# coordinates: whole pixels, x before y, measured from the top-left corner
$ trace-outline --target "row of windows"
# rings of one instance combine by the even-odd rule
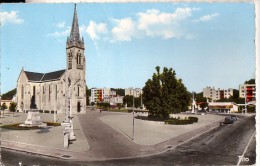
[[[24,96],[24,87],[22,84],[21,91],[21,97],[23,100]],[[58,90],[57,85],[55,85],[55,97],[56,101],[57,99]],[[52,92],[51,86],[50,84],[48,88],[49,99],[50,101],[50,95]],[[36,88],[37,87],[33,86],[33,95],[36,96]],[[77,96],[80,96],[80,88],[78,85],[77,90]],[[42,94],[45,94],[46,90],[45,92],[45,87],[42,87]]]

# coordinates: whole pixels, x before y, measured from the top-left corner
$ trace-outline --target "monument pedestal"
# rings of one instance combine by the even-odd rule
[[[35,126],[42,127],[46,126],[46,124],[42,122],[41,117],[40,119],[40,114],[39,110],[28,110],[27,119],[26,119],[24,124],[20,124],[23,126]]]

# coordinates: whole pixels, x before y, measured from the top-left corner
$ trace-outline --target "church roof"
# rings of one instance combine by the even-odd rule
[[[24,71],[29,81],[36,82],[44,82],[56,80],[60,78],[65,72],[65,70],[58,70],[60,71],[56,71],[48,73],[38,73],[34,72]]]
[[[29,81],[40,81],[44,74],[42,73],[38,73],[34,72],[24,71]]]

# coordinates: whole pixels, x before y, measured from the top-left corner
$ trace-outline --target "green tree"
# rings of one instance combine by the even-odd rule
[[[2,102],[1,109],[2,110],[8,109],[7,108],[7,106],[5,102],[3,104]]]
[[[111,91],[116,91],[116,94],[119,96],[124,96],[125,94],[125,90],[121,88],[111,88]]]
[[[160,73],[160,67],[158,66],[154,69],[156,69],[156,73],[153,74],[152,79],[148,79],[143,90],[143,98],[144,104],[149,111],[149,116],[150,118],[159,119],[167,119],[171,113],[178,113],[182,111],[186,111],[189,103],[190,101],[190,95],[186,88],[181,79],[177,79],[175,71],[171,68],[170,69],[166,68],[164,68],[162,73]]]
[[[88,89],[88,86],[86,86],[86,105],[89,105],[90,103],[89,98],[91,95],[91,89]]]
[[[110,103],[107,103],[99,102],[98,101],[97,106],[105,109],[110,108]]]
[[[245,84],[255,84],[255,79],[251,79],[246,81],[245,80]]]
[[[13,111],[13,115],[14,117],[14,112],[15,112],[17,107],[17,103],[13,102],[11,102],[9,106],[9,109],[12,113]]]
[[[124,96],[123,100],[123,104],[126,105],[126,103],[128,107],[133,107],[133,96],[131,95],[128,95]],[[134,107],[137,108],[141,106],[141,97],[134,97]]]
[[[95,104],[95,102],[91,102],[91,106],[94,106]]]

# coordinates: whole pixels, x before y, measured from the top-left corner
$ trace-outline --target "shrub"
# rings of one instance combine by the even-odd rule
[[[166,125],[167,124],[182,125],[197,123],[198,122],[198,118],[196,117],[187,117],[189,118],[185,117],[184,119],[180,119],[180,117],[176,118],[169,119],[164,121]]]
[[[171,119],[163,121],[166,123],[164,124],[168,124],[181,125],[191,124],[194,122],[192,120],[188,119],[180,119],[182,120],[178,119]]]
[[[188,117],[188,119],[193,121],[195,123],[199,122],[198,121],[198,117]]]

